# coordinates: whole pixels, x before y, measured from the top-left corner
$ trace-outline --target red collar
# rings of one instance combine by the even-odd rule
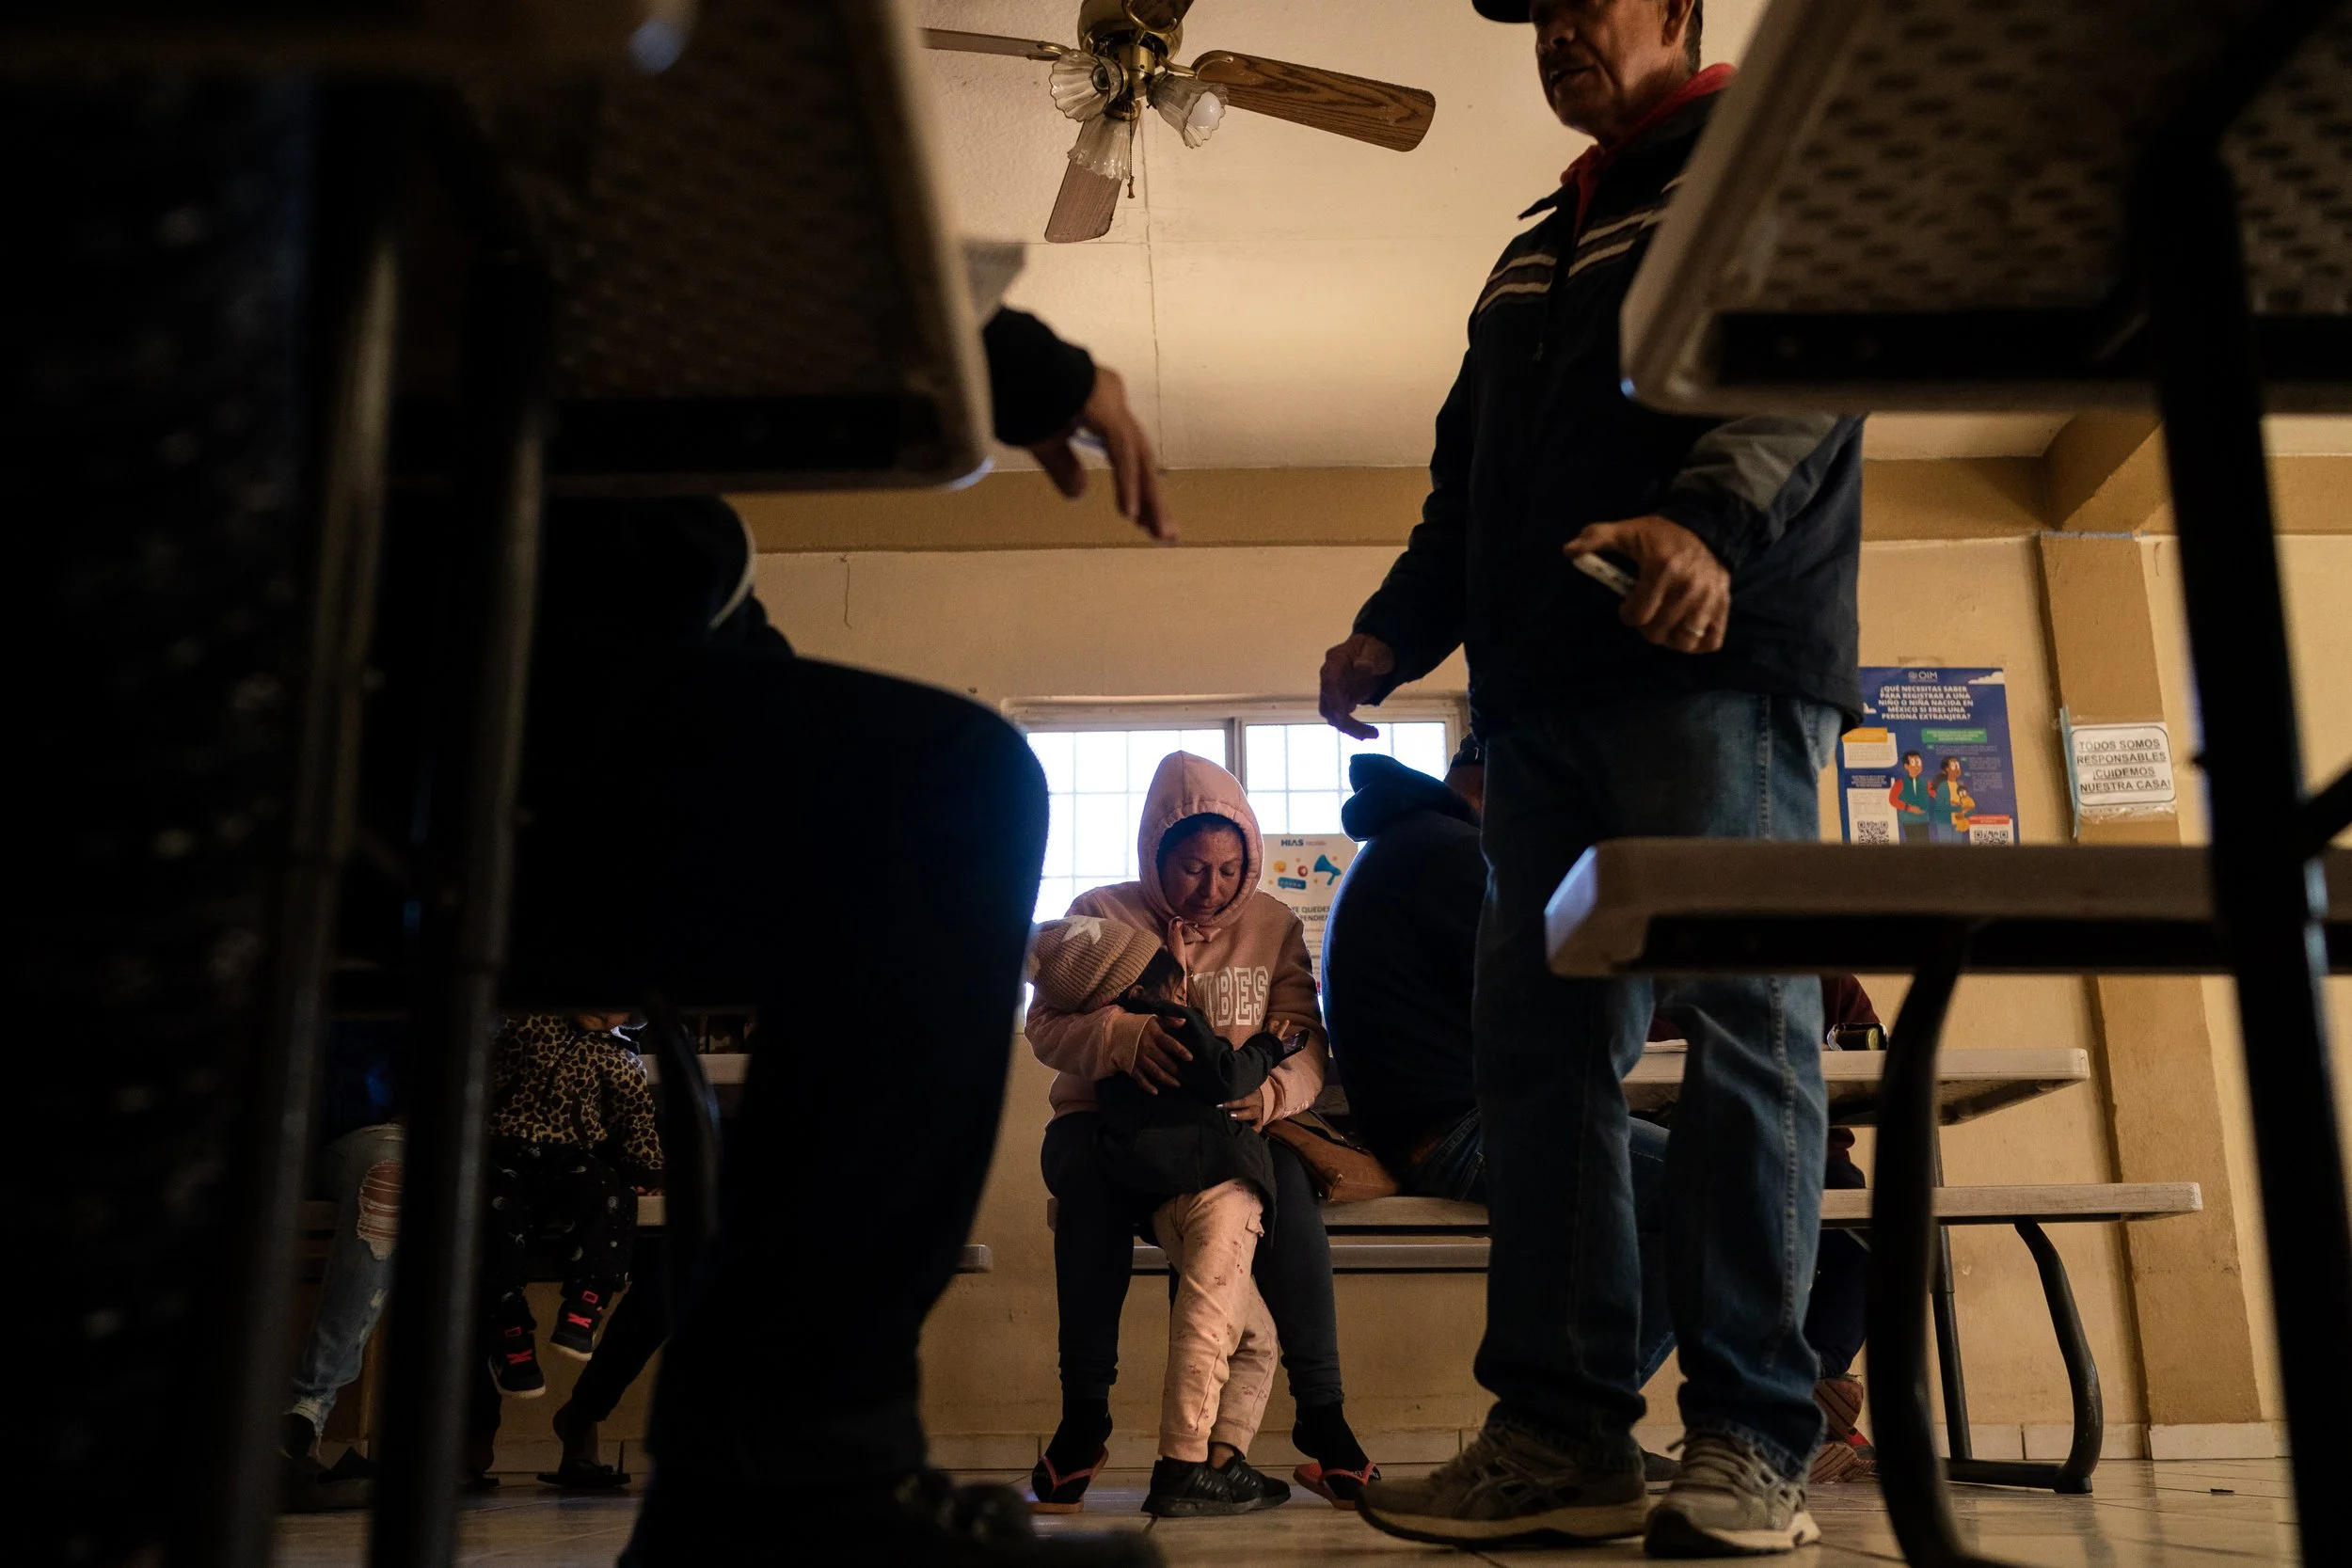
[[[1577,230],[1581,231],[1583,216],[1600,177],[1618,154],[1645,134],[1691,103],[1722,91],[1732,81],[1737,69],[1727,62],[1703,69],[1644,114],[1617,141],[1605,145],[1597,143],[1584,151],[1560,176],[1563,188],[1572,186],[1577,190]]]

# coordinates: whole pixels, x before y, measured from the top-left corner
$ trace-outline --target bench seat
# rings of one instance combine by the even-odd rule
[[[1325,1207],[1322,1214],[1329,1236],[1335,1274],[1484,1273],[1488,1260],[1488,1214],[1481,1205],[1434,1198],[1402,1196]],[[1935,1190],[1935,1217],[1946,1225],[2015,1225],[2150,1220],[2201,1210],[2201,1190],[2196,1182],[1950,1186]],[[1822,1224],[1827,1228],[1864,1229],[1870,1225],[1872,1194],[1868,1189],[1832,1189],[1823,1193]],[[1134,1248],[1133,1266],[1136,1272],[1166,1273],[1168,1264],[1160,1247],[1139,1242]]]

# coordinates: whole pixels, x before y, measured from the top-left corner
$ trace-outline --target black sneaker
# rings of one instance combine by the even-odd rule
[[[547,1384],[536,1354],[531,1329],[517,1324],[497,1331],[487,1356],[488,1372],[502,1398],[535,1399],[544,1395]]]
[[[1642,1534],[1650,1505],[1640,1449],[1628,1441],[1618,1455],[1580,1457],[1563,1453],[1513,1426],[1490,1423],[1459,1455],[1422,1479],[1376,1481],[1364,1489],[1358,1510],[1365,1520],[1385,1532],[1410,1540],[1468,1547],[1549,1541],[1584,1544]]]
[[[1155,1462],[1142,1511],[1159,1517],[1210,1517],[1238,1515],[1278,1506],[1289,1497],[1289,1486],[1261,1474],[1237,1456],[1222,1470],[1205,1462],[1189,1462],[1163,1457]]]
[[[593,1356],[597,1327],[610,1303],[610,1292],[583,1289],[564,1301],[558,1311],[556,1325],[549,1335],[549,1349],[577,1360],[588,1360]]]
[[[1244,1457],[1236,1454],[1221,1471],[1236,1497],[1248,1501],[1256,1508],[1279,1507],[1291,1497],[1290,1484],[1251,1466]]]

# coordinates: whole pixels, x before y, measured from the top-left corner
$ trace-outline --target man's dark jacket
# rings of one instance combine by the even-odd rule
[[[1459,1117],[1474,1105],[1470,1026],[1474,947],[1486,876],[1474,812],[1442,783],[1385,757],[1366,754],[1352,759],[1349,773],[1356,791],[1342,812],[1345,832],[1365,843],[1342,881],[1325,930],[1322,993],[1334,1065],[1366,1143],[1395,1173],[1406,1173],[1413,1146],[1432,1129]]]
[[[1611,151],[1587,153],[1559,192],[1528,211],[1541,220],[1507,245],[1470,314],[1469,352],[1437,422],[1431,493],[1406,549],[1354,624],[1395,651],[1394,685],[1421,677],[1461,644],[1468,652],[1473,721],[1483,732],[1525,714],[1632,696],[1732,689],[1812,699],[1860,718],[1855,596],[1860,534],[1860,421],[1819,416],[1718,420],[1666,414],[1635,404],[1621,388],[1619,309],[1726,72],[1708,71]],[[1619,621],[1616,595],[1568,564],[1560,546],[1589,524],[1662,514],[1703,538],[1732,574],[1732,609],[1723,649],[1695,657],[1650,645]]]

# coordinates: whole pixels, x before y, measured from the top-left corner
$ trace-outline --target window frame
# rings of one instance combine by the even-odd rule
[[[1025,734],[1035,731],[1057,732],[1222,728],[1226,732],[1229,769],[1249,791],[1245,730],[1250,724],[1324,723],[1314,698],[1219,696],[1012,700],[1001,705],[1001,713]],[[1363,716],[1376,727],[1389,723],[1441,721],[1446,725],[1446,754],[1456,752],[1468,729],[1466,700],[1459,697],[1429,696],[1391,700]]]

